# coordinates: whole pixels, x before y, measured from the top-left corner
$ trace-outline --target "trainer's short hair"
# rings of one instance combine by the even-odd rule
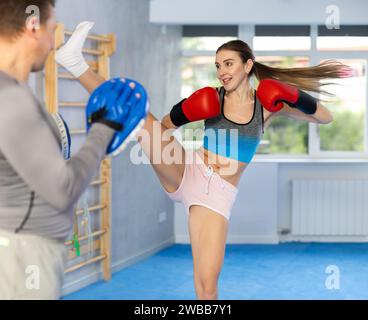
[[[50,14],[50,6],[55,7],[56,0],[0,0],[0,36],[10,37],[12,38],[17,36],[24,31],[26,27],[27,19],[32,15],[39,15],[39,21],[41,25],[47,22],[49,18]]]

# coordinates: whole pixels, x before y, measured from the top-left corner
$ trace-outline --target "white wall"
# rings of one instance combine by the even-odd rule
[[[357,161],[344,163],[342,159],[334,161],[332,160],[328,160],[311,163],[280,163],[278,171],[278,227],[279,231],[286,230],[291,228],[291,181],[294,179],[350,179],[368,179],[368,165],[366,160]],[[339,237],[339,241],[349,241],[349,238],[343,237]],[[350,238],[356,241],[363,240],[367,241],[367,237],[359,239],[355,237],[356,238]]]
[[[315,0],[311,1],[293,0],[182,0],[151,0],[150,17],[150,21],[155,23],[170,24],[214,24],[218,25],[225,24],[318,24],[324,24],[328,15],[326,12],[326,8],[331,5],[335,5],[339,8],[341,24],[368,24],[368,0]]]

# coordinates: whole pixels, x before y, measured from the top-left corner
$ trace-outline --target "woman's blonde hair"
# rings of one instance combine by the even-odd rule
[[[295,86],[299,89],[323,94],[330,95],[327,91],[321,89],[322,87],[330,83],[321,83],[321,80],[326,79],[330,79],[345,78],[351,76],[352,71],[349,67],[335,60],[328,60],[316,66],[300,68],[281,68],[271,67],[256,61],[252,49],[244,42],[240,40],[234,40],[224,44],[218,48],[217,53],[223,50],[228,50],[237,52],[244,64],[250,59],[254,62],[254,66],[249,76],[254,74],[259,81],[268,78],[279,80]]]

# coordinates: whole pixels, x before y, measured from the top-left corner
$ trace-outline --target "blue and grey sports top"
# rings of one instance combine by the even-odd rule
[[[239,124],[228,119],[226,117],[224,113],[225,90],[222,86],[218,91],[219,91],[221,105],[221,114],[214,118],[209,119],[205,121],[205,126],[204,149],[205,149],[221,156],[237,160],[241,162],[248,163],[251,161],[261,140],[264,130],[263,108],[256,96],[256,91],[254,95],[255,99],[253,116],[249,122],[245,124]]]

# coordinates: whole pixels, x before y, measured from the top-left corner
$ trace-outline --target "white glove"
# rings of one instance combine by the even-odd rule
[[[74,77],[78,78],[89,69],[89,65],[86,62],[83,56],[82,51],[85,42],[89,32],[94,25],[94,22],[85,21],[79,24],[66,44],[59,49],[56,53],[55,59],[57,63],[69,71]]]

